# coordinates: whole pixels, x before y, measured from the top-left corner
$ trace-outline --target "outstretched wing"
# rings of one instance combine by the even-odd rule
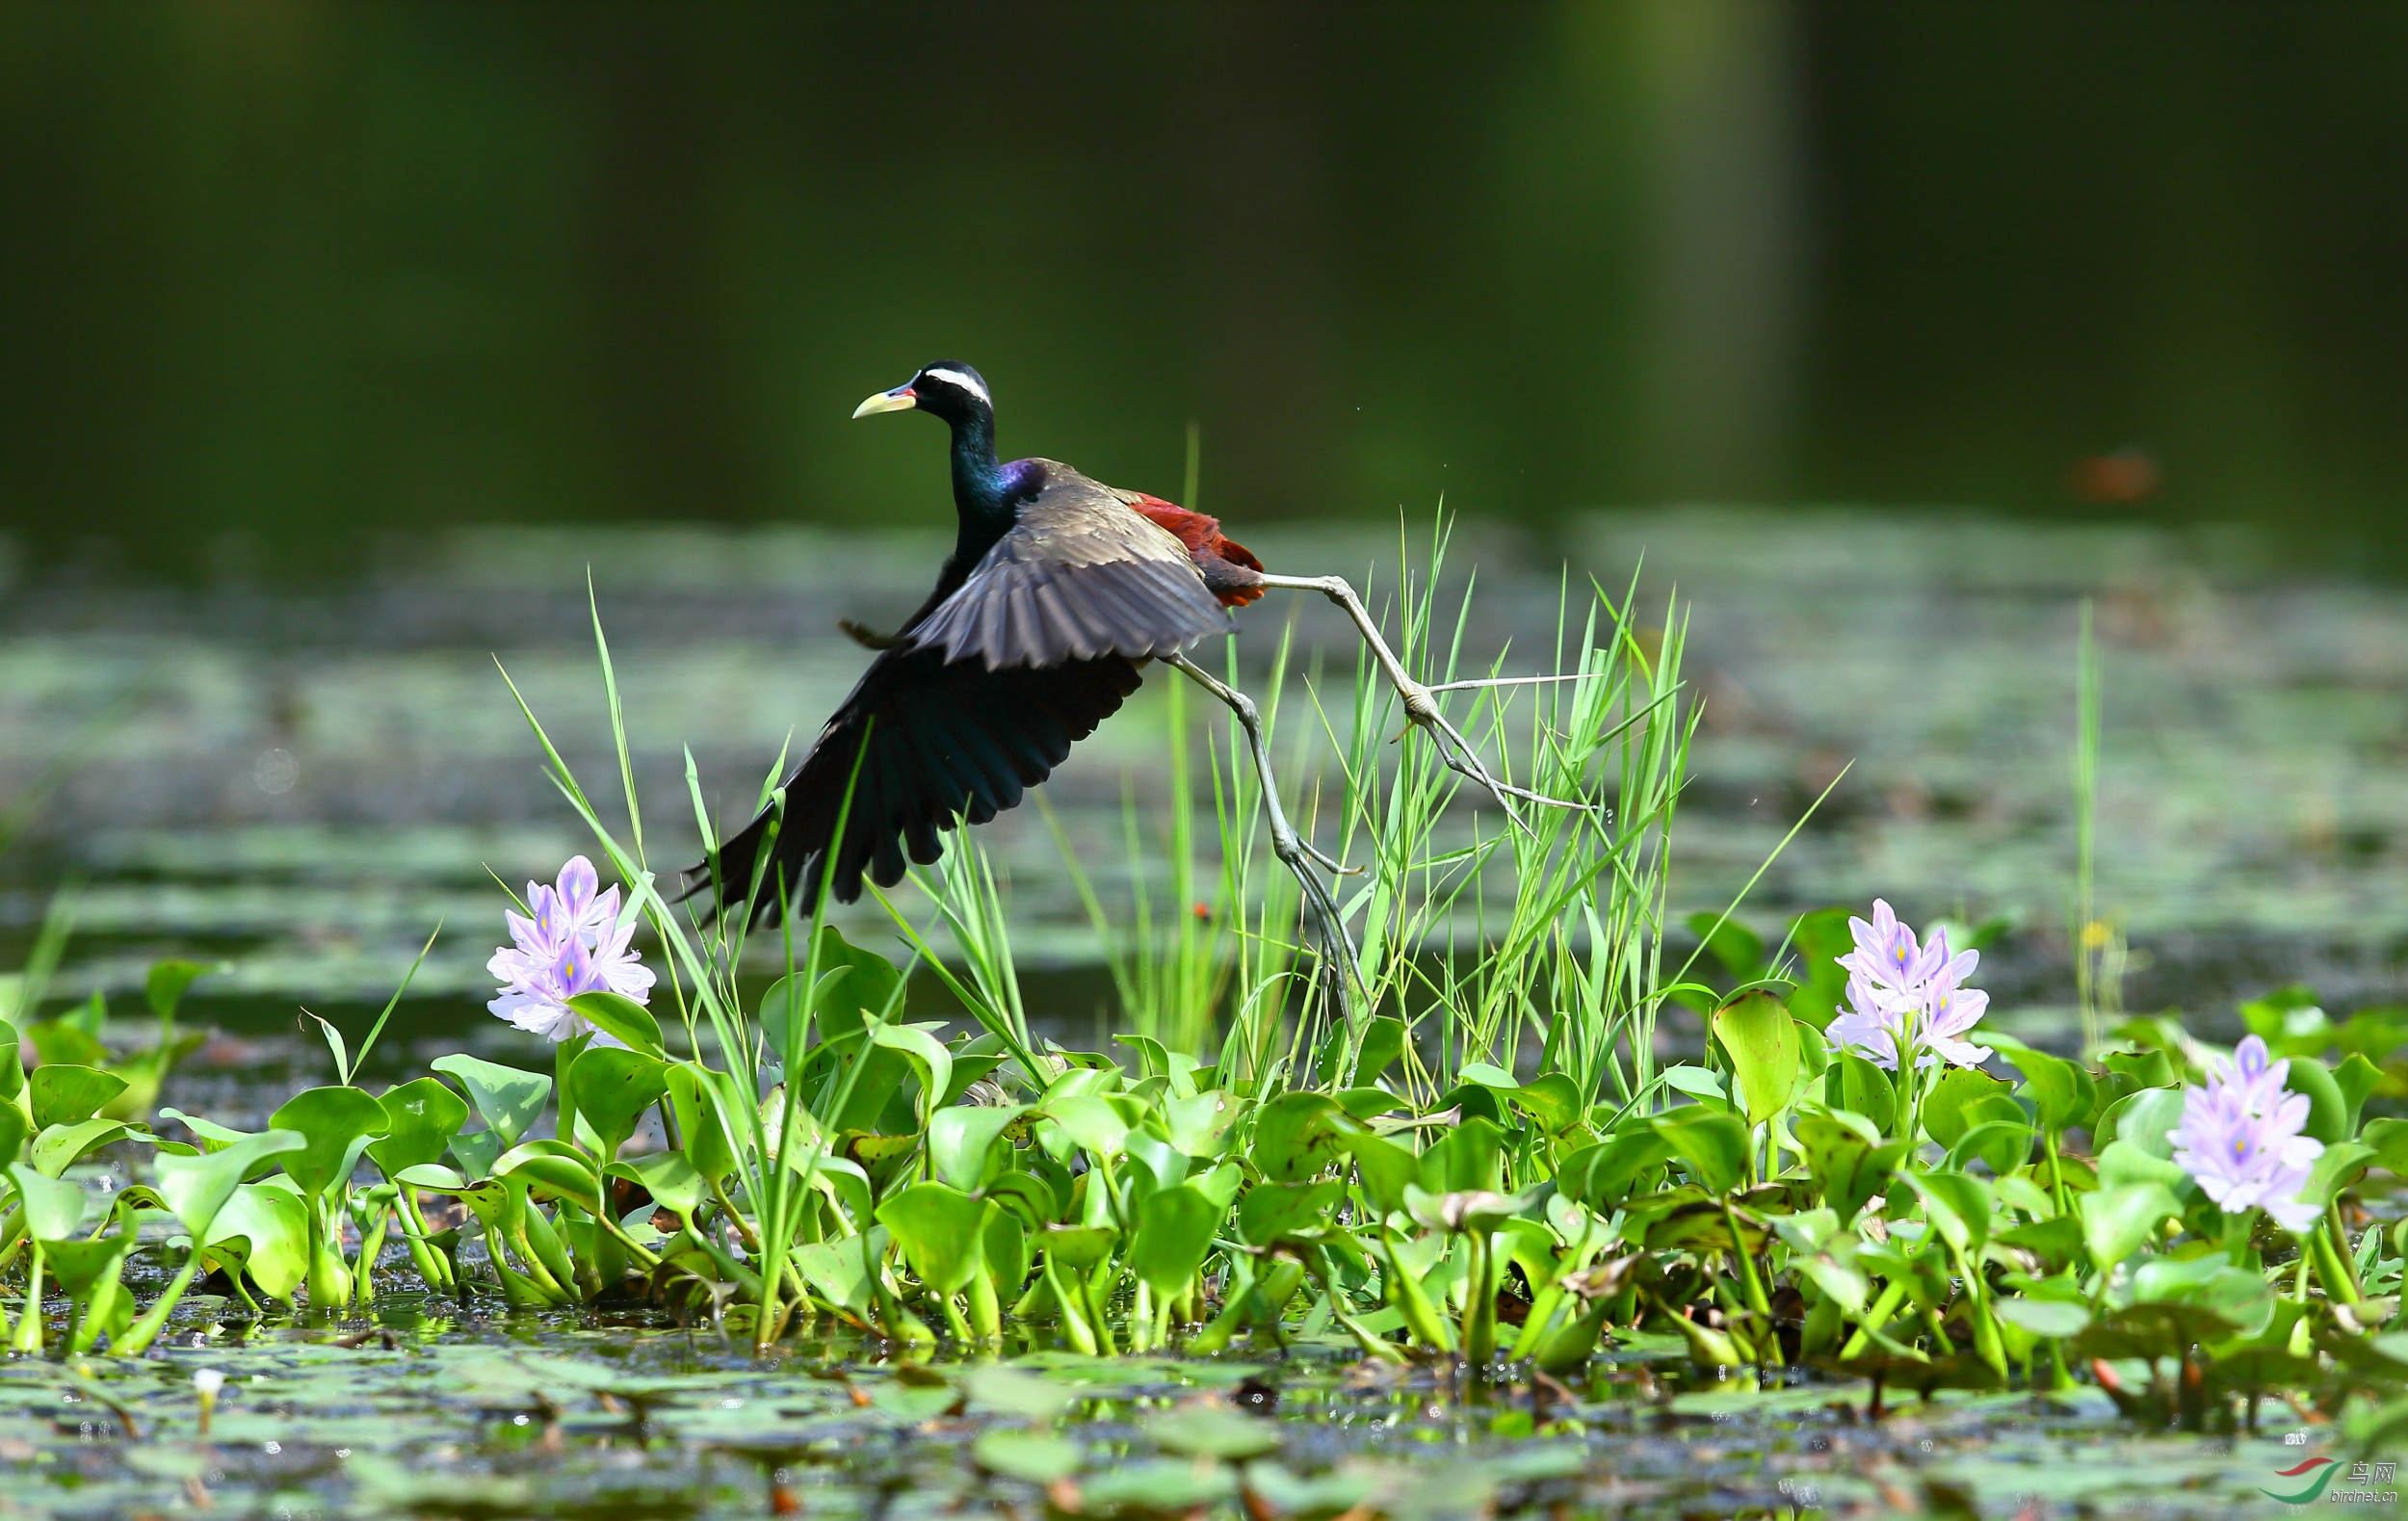
[[[1228,618],[1185,544],[1132,506],[1127,496],[1053,461],[1036,461],[1047,482],[1019,511],[1016,523],[972,569],[960,587],[904,632],[909,646],[937,651],[949,662],[975,662],[993,671],[1017,667],[1044,667],[1114,655],[1136,660],[1172,653],[1229,627]]]
[[[934,649],[897,647],[880,654],[828,723],[786,787],[783,811],[773,807],[722,846],[718,899],[724,909],[748,902],[755,921],[774,921],[784,904],[799,916],[815,903],[833,844],[832,892],[839,903],[857,899],[865,874],[882,886],[901,880],[906,861],[932,864],[941,852],[938,835],[962,818],[979,825],[1014,806],[1141,683],[1137,663],[1117,655],[1044,668],[985,669],[976,663],[949,663]]]

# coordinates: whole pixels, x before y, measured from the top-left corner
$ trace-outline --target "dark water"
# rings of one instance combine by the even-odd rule
[[[1892,1395],[1875,1422],[1862,1389],[1692,1376],[1658,1337],[1625,1340],[1584,1379],[1554,1389],[1469,1387],[1430,1370],[1367,1371],[1330,1341],[1307,1335],[1290,1352],[1192,1360],[1167,1356],[1083,1359],[1024,1348],[1007,1361],[903,1358],[843,1331],[808,1334],[772,1362],[745,1358],[706,1327],[679,1331],[648,1317],[501,1315],[393,1294],[372,1317],[315,1329],[193,1312],[162,1357],[80,1371],[31,1360],[0,1369],[0,1463],[17,1503],[44,1515],[100,1518],[195,1511],[269,1516],[917,1516],[1038,1512],[1049,1494],[1025,1469],[1032,1437],[1069,1442],[1070,1486],[1050,1495],[1089,1514],[1332,1515],[1359,1504],[1399,1521],[1483,1515],[2024,1515],[2213,1516],[2246,1513],[2299,1457],[2282,1425],[2220,1438],[2143,1432],[2115,1423],[2104,1395]],[[204,1435],[191,1379],[204,1366],[229,1376]],[[1240,1510],[1242,1486],[1264,1509]]]
[[[2238,518],[2393,563],[2408,446],[2408,138],[2397,129],[2408,19],[2397,7],[1756,4],[1752,3],[1196,6],[594,7],[10,6],[0,46],[0,284],[13,294],[0,366],[0,511],[39,562],[358,576],[434,528],[498,523],[942,521],[941,473],[924,424],[847,425],[851,403],[939,355],[983,365],[1002,396],[1004,445],[1165,491],[1178,485],[1187,425],[1202,427],[1210,502],[1244,521],[1388,515],[1434,497],[1549,535],[1569,511],[1662,500],[1975,503],[2024,516],[2123,511],[2179,522]],[[2078,461],[2131,446],[2154,463],[2070,478]]]

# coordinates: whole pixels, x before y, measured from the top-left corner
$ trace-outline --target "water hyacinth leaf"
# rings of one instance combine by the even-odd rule
[[[1558,1189],[1576,1201],[1605,1212],[1624,1201],[1641,1173],[1667,1162],[1672,1154],[1669,1144],[1658,1131],[1643,1122],[1624,1128],[1599,1143],[1574,1152],[1567,1158],[1556,1176]]]
[[[1075,1093],[1047,1099],[1042,1112],[1053,1127],[1071,1142],[1093,1156],[1108,1159],[1116,1158],[1121,1152],[1129,1131],[1129,1122],[1110,1100],[1099,1094]]]
[[[2180,1304],[2207,1310],[2227,1321],[2243,1335],[2255,1334],[2271,1321],[2275,1302],[2273,1291],[2262,1275],[2216,1257],[2179,1259],[2159,1257],[2144,1261],[2134,1269],[2129,1284],[2134,1303]]]
[[[2144,1155],[2169,1160],[2173,1151],[2172,1134],[2179,1126],[2184,1106],[2184,1092],[2175,1088],[2151,1088],[2130,1094],[2109,1106],[2101,1117],[2095,1141],[2102,1151],[2112,1142],[2126,1143]]]
[[[12,1164],[7,1172],[15,1191],[26,1233],[38,1241],[65,1240],[78,1233],[86,1214],[87,1195],[80,1186],[49,1176],[21,1164]]]
[[[1244,1193],[1239,1203],[1236,1219],[1239,1235],[1252,1246],[1269,1246],[1286,1242],[1313,1240],[1326,1234],[1344,1198],[1344,1185],[1330,1179],[1313,1183],[1263,1183]]]
[[[13,1103],[24,1089],[26,1082],[22,1054],[22,1037],[16,1026],[8,1020],[0,1019],[0,1099]],[[0,989],[6,989],[7,980],[0,977]]]
[[[589,1214],[599,1214],[603,1203],[592,1163],[573,1146],[554,1140],[539,1140],[524,1142],[495,1161],[492,1176],[541,1198],[564,1199]],[[619,1048],[592,1048],[612,1051]]]
[[[633,1049],[658,1057],[667,1057],[658,1019],[644,1006],[621,994],[606,990],[578,994],[567,1001],[568,1008],[596,1029]]]
[[[2353,1141],[2327,1147],[2312,1166],[2307,1185],[2300,1196],[2319,1206],[2327,1206],[2363,1177],[2369,1166],[2379,1158],[2379,1154],[2374,1147]]]
[[[1852,1049],[1843,1049],[1826,1071],[1826,1097],[1832,1108],[1855,1113],[1884,1122],[1897,1112],[1897,1091],[1888,1072]]]
[[[1735,1114],[1696,1104],[1654,1118],[1651,1123],[1693,1178],[1712,1194],[1724,1195],[1736,1190],[1744,1178],[1751,1147],[1747,1127]]]
[[[972,1444],[971,1456],[981,1468],[1003,1477],[1036,1485],[1050,1485],[1077,1474],[1084,1455],[1079,1442],[1059,1434],[1017,1429],[994,1429],[982,1431]]]
[[[1560,1135],[1584,1119],[1585,1108],[1577,1086],[1569,1076],[1558,1071],[1540,1075],[1503,1092],[1510,1105],[1550,1135]]]
[[[2010,1037],[1985,1035],[1984,1038],[2024,1075],[2026,1091],[2033,1103],[2035,1120],[2043,1132],[2057,1133],[2090,1124],[2098,1100],[2096,1080],[2081,1064],[2035,1049]]]
[[[1093,1268],[1109,1256],[1118,1238],[1117,1231],[1106,1225],[1049,1225],[1038,1236],[1036,1245],[1048,1259],[1069,1268],[1083,1270]]]
[[[1403,1021],[1392,1015],[1378,1015],[1365,1025],[1359,1045],[1356,1062],[1348,1080],[1356,1088],[1374,1086],[1384,1072],[1401,1058],[1410,1041],[1409,1032]]]
[[[97,1292],[115,1288],[126,1252],[137,1244],[133,1232],[120,1230],[93,1239],[69,1239],[52,1238],[44,1240],[45,1266],[58,1289],[79,1305],[92,1305]]]
[[[1904,1141],[1874,1142],[1865,1133],[1875,1128],[1860,1116],[1828,1112],[1801,1115],[1794,1129],[1805,1151],[1809,1169],[1825,1203],[1833,1208],[1844,1222],[1852,1221],[1870,1199],[1884,1192],[1906,1149]]]
[[[12,1102],[0,1099],[0,1164],[14,1160],[22,1153],[30,1128],[30,1123],[24,1114]]]
[[[69,1166],[90,1152],[132,1132],[132,1127],[121,1121],[95,1116],[74,1124],[55,1126],[44,1130],[34,1138],[30,1158],[38,1170],[53,1178],[61,1176]]]
[[[301,1151],[309,1144],[307,1137],[286,1130],[275,1129],[235,1141],[221,1150],[188,1157],[163,1153],[153,1161],[152,1189],[196,1243],[207,1240],[215,1220],[251,1167]]]
[[[966,1288],[982,1264],[982,1225],[984,1203],[944,1183],[923,1182],[909,1186],[878,1206],[875,1218],[889,1230],[920,1282],[938,1293],[951,1294]]]
[[[124,1078],[87,1065],[46,1062],[34,1070],[29,1081],[32,1118],[37,1132],[56,1126],[75,1124],[92,1117],[128,1087]]]
[[[721,1109],[707,1072],[687,1062],[670,1065],[667,1073],[667,1091],[684,1153],[698,1174],[707,1181],[722,1180],[737,1169],[737,1149],[741,1140],[732,1140],[723,1125]]]
[[[682,1219],[691,1217],[701,1205],[705,1196],[706,1183],[684,1154],[677,1152],[660,1152],[613,1164],[608,1170],[610,1177],[629,1179],[644,1189],[655,1206],[667,1209]]]
[[[580,1054],[571,1064],[566,1079],[568,1102],[573,1103],[580,1124],[590,1129],[606,1158],[615,1156],[641,1121],[644,1113],[667,1093],[667,1065],[657,1057],[635,1049],[594,1046]]]
[[[870,1262],[878,1249],[866,1236],[837,1241],[810,1243],[794,1250],[794,1264],[813,1292],[837,1308],[861,1316],[871,1307],[871,1280]]]
[[[220,1150],[250,1137],[251,1133],[232,1129],[203,1116],[190,1115],[170,1105],[158,1112],[162,1118],[174,1120],[182,1124],[196,1137],[203,1151]]]
[[[1749,1123],[1764,1123],[1788,1105],[1797,1077],[1800,1056],[1797,1028],[1784,1002],[1767,990],[1749,992],[1715,1009],[1711,1018],[1713,1036],[1731,1062],[1741,1105]]]
[[[1258,1111],[1249,1155],[1257,1169],[1270,1182],[1297,1184],[1326,1169],[1339,1160],[1341,1138],[1356,1128],[1356,1122],[1328,1095],[1316,1092],[1290,1092],[1273,1099]]]
[[[2195,1189],[2186,1168],[2164,1156],[2155,1154],[2121,1136],[2104,1147],[2095,1162],[2099,1186],[2104,1189],[2138,1183],[2155,1183],[2164,1187],[2179,1197]]]
[[[870,1038],[875,1045],[901,1053],[920,1077],[923,1116],[935,1111],[951,1086],[953,1062],[950,1053],[932,1032],[943,1029],[940,1024],[929,1023],[914,1024],[879,1023],[872,1029]]]
[[[1191,1284],[1211,1250],[1223,1213],[1194,1188],[1183,1185],[1156,1190],[1139,1204],[1128,1258],[1130,1270],[1157,1295],[1165,1298],[1176,1296]]]
[[[145,1002],[153,1015],[164,1022],[173,1019],[188,989],[199,978],[212,972],[225,970],[222,963],[213,966],[182,958],[169,958],[153,963],[147,971],[144,985]]]
[[[366,1153],[387,1178],[408,1167],[439,1161],[452,1139],[466,1122],[469,1113],[468,1104],[437,1078],[421,1077],[387,1089],[377,1100],[386,1118],[385,1135],[369,1142]]]
[[[2344,1104],[2343,1135],[2355,1135],[2359,1129],[2365,1102],[2385,1081],[2384,1072],[2362,1053],[2352,1052],[2334,1072],[2335,1083]]]
[[[1111,1468],[1086,1477],[1080,1484],[1083,1506],[1093,1513],[1110,1514],[1124,1510],[1153,1514],[1200,1512],[1230,1500],[1237,1489],[1237,1472],[1232,1465],[1167,1457],[1120,1461]]]
[[[1028,1277],[1034,1257],[1027,1227],[1018,1216],[994,1199],[985,1200],[980,1228],[982,1267],[1002,1297],[1015,1293]]]
[[[322,1194],[337,1184],[348,1182],[369,1140],[387,1132],[385,1111],[377,1099],[354,1087],[321,1087],[301,1091],[281,1105],[271,1117],[272,1128],[303,1136],[305,1145],[281,1157],[282,1167],[308,1194]]]
[[[1354,1162],[1365,1197],[1383,1214],[1402,1208],[1405,1188],[1418,1183],[1420,1159],[1405,1147],[1386,1138],[1366,1132],[1344,1137],[1340,1144]]]
[[[1727,1106],[1729,1101],[1724,1082],[1719,1075],[1704,1067],[1691,1064],[1677,1064],[1666,1068],[1661,1074],[1661,1080],[1666,1087],[1701,1102]]]
[[[2033,1128],[2019,1113],[2013,1119],[1982,1119],[1958,1139],[1949,1153],[1949,1167],[1960,1171],[1976,1160],[1995,1177],[2002,1177],[2031,1159],[2034,1141]]]
[[[552,1080],[548,1075],[519,1070],[457,1052],[432,1062],[432,1070],[450,1076],[460,1084],[469,1101],[495,1140],[496,1152],[516,1144],[551,1094]]]
[[[1419,1187],[1432,1193],[1501,1190],[1504,1183],[1505,1133],[1486,1119],[1468,1119],[1444,1134],[1422,1154],[1419,1169]]]
[[[1143,1430],[1165,1451],[1233,1462],[1277,1450],[1281,1434],[1275,1424],[1223,1405],[1192,1404],[1172,1409],[1144,1421]]]
[[[1998,1319],[2037,1338],[2063,1340],[2076,1336],[2087,1327],[2092,1318],[2089,1304],[2068,1289],[2063,1279],[2036,1282],[2023,1295],[1999,1298],[1994,1307]]]
[[[1962,1252],[1977,1249],[1988,1239],[1992,1210],[1990,1194],[1980,1182],[1960,1172],[1906,1170],[1900,1174],[1920,1197],[1926,1219],[1943,1239]]]
[[[2180,1208],[2179,1200],[2163,1183],[2147,1181],[2104,1188],[2081,1196],[2079,1205],[2084,1239],[2094,1269],[2107,1274],[2137,1252]]]
[[[2290,1091],[2304,1094],[2310,1099],[2310,1112],[2301,1133],[2329,1146],[2347,1139],[2350,1132],[2349,1105],[2332,1072],[2314,1057],[2291,1057],[2285,1085]]]
[[[998,1145],[1007,1131],[1027,1113],[1026,1105],[955,1106],[940,1109],[928,1122],[928,1144],[930,1160],[938,1179],[963,1191],[976,1192],[1008,1167],[1008,1149]]]
[[[1924,1131],[1944,1148],[1952,1147],[1974,1124],[1990,1117],[2019,1117],[2022,1110],[2007,1097],[2008,1086],[1977,1069],[1950,1068],[1933,1085],[1923,1105],[1922,1115]],[[2005,1104],[2004,1115],[1979,1112],[1992,1098]]]
[[[243,1244],[242,1270],[261,1291],[273,1298],[290,1302],[308,1273],[308,1221],[306,1205],[298,1193],[267,1182],[238,1186],[217,1216],[208,1235],[211,1247],[238,1241]]]

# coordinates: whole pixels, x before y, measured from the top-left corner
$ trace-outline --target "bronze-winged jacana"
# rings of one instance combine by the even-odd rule
[[[723,910],[742,906],[755,923],[810,910],[824,880],[839,902],[858,898],[864,878],[891,886],[912,862],[932,864],[956,818],[978,825],[1013,806],[1139,685],[1142,663],[1159,660],[1179,669],[1232,708],[1248,735],[1275,851],[1302,882],[1325,957],[1342,967],[1341,988],[1356,975],[1339,906],[1311,866],[1344,869],[1296,834],[1283,813],[1253,703],[1187,658],[1186,648],[1231,626],[1226,609],[1256,601],[1269,587],[1318,591],[1343,608],[1403,699],[1408,720],[1438,734],[1449,766],[1477,781],[1511,814],[1510,797],[1556,802],[1495,779],[1385,642],[1365,606],[1343,578],[1272,576],[1213,518],[1150,495],[1108,486],[1050,459],[998,461],[991,396],[984,379],[964,363],[939,362],[860,404],[854,417],[916,408],[948,423],[958,538],[927,601],[890,637],[845,625],[877,655],[768,808],[719,850],[715,900]],[[708,882],[709,864],[689,873],[696,892]]]

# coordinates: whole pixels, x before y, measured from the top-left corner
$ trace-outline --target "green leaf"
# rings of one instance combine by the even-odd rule
[[[255,1182],[238,1187],[218,1215],[209,1234],[211,1245],[240,1239],[246,1244],[243,1270],[260,1289],[271,1298],[290,1302],[308,1275],[308,1209],[300,1195],[283,1187]]]
[[[86,1154],[131,1132],[131,1127],[121,1121],[96,1116],[72,1125],[54,1126],[35,1137],[31,1157],[37,1170],[54,1178],[62,1176],[67,1167]]]
[[[30,1078],[32,1118],[37,1132],[56,1126],[76,1124],[92,1117],[128,1087],[123,1078],[87,1065],[46,1062],[35,1070]]]
[[[1642,1121],[1625,1126],[1599,1143],[1571,1153],[1557,1171],[1557,1182],[1559,1190],[1575,1201],[1607,1213],[1623,1202],[1640,1174],[1668,1161],[1672,1154],[1669,1144],[1656,1129]]]
[[[643,1188],[657,1205],[668,1209],[681,1218],[691,1217],[701,1205],[705,1196],[705,1181],[682,1152],[658,1152],[613,1164],[609,1170],[613,1176],[631,1179]]]
[[[1904,1141],[1876,1142],[1865,1134],[1874,1128],[1859,1116],[1831,1112],[1800,1115],[1794,1128],[1819,1192],[1844,1223],[1852,1222],[1872,1195],[1884,1193],[1907,1148]]]
[[[1942,1238],[1960,1251],[1976,1251],[1988,1239],[1992,1210],[1989,1193],[1978,1180],[1958,1172],[1907,1170],[1900,1174],[1921,1198],[1926,1219]]]
[[[715,1079],[707,1070],[690,1062],[671,1064],[667,1073],[667,1091],[685,1155],[705,1181],[721,1180],[737,1170],[737,1147],[743,1143],[741,1133],[732,1141],[723,1125],[720,1104],[713,1086]]]
[[[2021,1071],[2034,1107],[2036,1121],[2043,1132],[2061,1133],[2070,1128],[2087,1127],[2094,1114],[2098,1096],[2096,1081],[2083,1066],[2002,1036],[1990,1039],[1993,1046]]]
[[[1951,1068],[1934,1084],[1924,1104],[1922,1115],[1924,1131],[1944,1148],[1952,1148],[1975,1124],[1993,1118],[2022,1118],[2022,1111],[2008,1096],[2007,1085],[1976,1069]]]
[[[873,1044],[903,1054],[919,1075],[923,1098],[921,1108],[923,1117],[936,1113],[951,1086],[953,1062],[952,1055],[931,1032],[943,1028],[940,1024],[879,1023],[870,1030]]]
[[[2334,1075],[2337,1088],[2345,1105],[2343,1135],[2357,1135],[2366,1099],[2383,1083],[2383,1071],[2361,1053],[2352,1053],[2341,1064]]]
[[[1041,1113],[1061,1135],[1093,1156],[1110,1161],[1118,1158],[1125,1146],[1129,1129],[1128,1120],[1102,1094],[1073,1093],[1048,1099]]]
[[[972,1444],[971,1456],[981,1468],[1003,1477],[1040,1486],[1070,1478],[1080,1469],[1083,1449],[1074,1439],[1057,1434],[1028,1430],[992,1429],[982,1431]]]
[[[2020,1297],[2001,1298],[1993,1307],[2000,1320],[2043,1339],[2071,1339],[2090,1324],[2091,1315],[2087,1304],[2077,1298]]]
[[[1300,1183],[1325,1170],[1339,1160],[1341,1138],[1360,1127],[1333,1098],[1319,1092],[1287,1092],[1258,1109],[1249,1157],[1265,1178],[1277,1183]]]
[[[149,968],[145,981],[145,1001],[152,1013],[162,1021],[172,1020],[190,985],[200,977],[222,967],[206,965],[187,959],[171,958],[156,962]]]
[[[1008,1150],[996,1144],[1009,1128],[1028,1113],[1026,1105],[975,1106],[957,1105],[940,1109],[928,1122],[928,1142],[930,1159],[938,1179],[967,1192],[976,1192],[1008,1166]]]
[[[1826,1073],[1826,1093],[1833,1108],[1867,1115],[1886,1127],[1897,1112],[1896,1088],[1889,1073],[1853,1049],[1842,1049]]]
[[[966,1289],[982,1265],[982,1217],[985,1204],[944,1183],[915,1183],[878,1206],[875,1218],[890,1231],[921,1283],[939,1293],[950,1294]]]
[[[38,1241],[65,1240],[77,1235],[85,1216],[87,1196],[80,1186],[52,1177],[20,1164],[12,1164],[7,1172],[15,1189],[26,1232]]]
[[[1750,1141],[1747,1125],[1732,1113],[1694,1104],[1656,1117],[1650,1122],[1699,1184],[1712,1195],[1728,1195],[1743,1182],[1748,1164]]]
[[[1357,1060],[1350,1081],[1356,1087],[1370,1087],[1402,1056],[1409,1043],[1409,1032],[1403,1021],[1392,1015],[1378,1015],[1366,1024],[1359,1047]]]
[[[250,1167],[265,1160],[301,1151],[310,1144],[308,1138],[290,1131],[275,1129],[235,1141],[219,1150],[189,1157],[163,1152],[153,1160],[153,1189],[196,1243],[207,1240],[212,1226]]]
[[[1136,1211],[1137,1223],[1129,1250],[1129,1268],[1159,1296],[1168,1298],[1183,1292],[1194,1279],[1211,1249],[1223,1213],[1194,1188],[1184,1184],[1156,1190],[1141,1201]]]
[[[1503,1189],[1505,1143],[1505,1133],[1489,1120],[1476,1118],[1464,1120],[1444,1134],[1421,1155],[1418,1186],[1433,1193],[1474,1191],[1495,1191]]]
[[[300,1092],[277,1109],[269,1121],[273,1129],[303,1136],[306,1145],[282,1157],[281,1167],[310,1195],[322,1195],[331,1188],[348,1182],[368,1141],[387,1131],[385,1111],[376,1098],[355,1088],[321,1087]]]
[[[1355,1163],[1365,1198],[1382,1215],[1402,1207],[1405,1188],[1418,1182],[1420,1160],[1409,1149],[1386,1138],[1366,1132],[1342,1138],[1342,1145]]]
[[[496,1160],[491,1176],[526,1190],[538,1198],[563,1198],[589,1214],[600,1214],[603,1200],[592,1162],[574,1146],[553,1139],[527,1141]]]
[[[2349,1137],[2350,1131],[2349,1105],[2332,1072],[2314,1057],[2291,1057],[2285,1086],[2290,1090],[2307,1095],[2311,1103],[2310,1114],[2302,1128],[2304,1134],[2330,1146]]]
[[[567,1100],[572,1104],[581,1123],[591,1130],[605,1159],[614,1158],[639,1126],[645,1112],[667,1095],[667,1067],[663,1060],[644,1051],[593,1045],[576,1057],[566,1073]]]
[[[2150,1180],[2106,1188],[2081,1195],[2079,1204],[2084,1239],[2094,1268],[2106,1274],[2134,1255],[2180,1208],[2179,1200],[2165,1184]]]
[[[613,991],[597,991],[579,995],[568,1000],[568,1008],[600,1031],[632,1049],[666,1059],[661,1029],[655,1016],[642,1005]]]
[[[433,1070],[453,1077],[462,1085],[473,1107],[493,1136],[496,1152],[515,1144],[542,1109],[552,1089],[551,1077],[490,1062],[465,1054],[457,1053],[440,1057],[431,1063]]]
[[[463,1127],[470,1113],[467,1103],[438,1079],[429,1075],[389,1088],[377,1100],[386,1118],[386,1133],[367,1145],[367,1153],[386,1178],[412,1166],[439,1162],[451,1139]]]
[[[1750,1123],[1765,1123],[1788,1105],[1799,1070],[1800,1051],[1797,1026],[1782,1001],[1767,991],[1758,989],[1721,1006],[1712,1016],[1713,1036],[1731,1061],[1741,1104]]]
[[[1311,1241],[1327,1233],[1344,1199],[1344,1185],[1330,1179],[1313,1183],[1263,1183],[1246,1192],[1239,1201],[1236,1223],[1241,1237],[1253,1246],[1268,1246],[1290,1241]]]

